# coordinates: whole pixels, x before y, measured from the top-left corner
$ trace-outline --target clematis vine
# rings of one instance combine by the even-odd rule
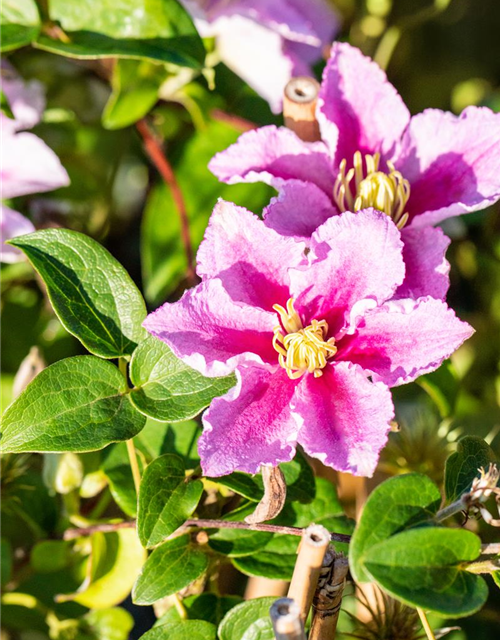
[[[2,166],[0,174],[2,185],[2,198],[8,199],[24,195],[52,190],[69,184],[69,178],[56,155],[40,138],[23,130],[35,126],[39,121],[45,105],[42,86],[36,81],[24,82],[10,64],[4,60],[1,67],[3,91],[9,104],[13,119],[0,112],[0,121],[2,129]],[[4,244],[6,240],[35,230],[32,222],[20,213],[2,204],[1,209],[1,226],[0,261],[11,263],[24,259],[21,253],[17,248]]]
[[[314,232],[308,244],[280,234],[245,209],[220,200],[213,213],[198,255],[199,285],[185,293],[178,302],[165,304],[147,317],[144,326],[152,334],[167,344],[179,358],[208,377],[236,373],[237,383],[225,396],[215,399],[203,417],[204,430],[198,445],[203,469],[207,476],[221,476],[237,470],[255,474],[261,465],[274,465],[292,459],[298,443],[310,455],[339,470],[367,476],[373,474],[395,413],[389,388],[403,384],[437,368],[473,331],[469,325],[459,320],[443,301],[428,297],[393,300],[393,295],[405,277],[401,233],[388,216],[371,208],[331,217]]]
[[[402,232],[406,277],[396,296],[417,298],[423,295],[444,299],[449,286],[449,265],[444,256],[450,241],[440,229],[432,226],[449,217],[483,209],[500,199],[500,116],[487,108],[469,107],[459,116],[432,108],[412,117],[395,89],[388,81],[385,74],[374,62],[346,43],[335,43],[325,70],[318,101],[317,114],[322,140],[316,143],[304,143],[291,130],[269,126],[243,134],[236,143],[213,158],[209,169],[226,183],[265,181],[279,190],[279,196],[272,201],[265,212],[265,224],[287,236],[307,238],[328,218],[346,211],[355,212],[372,206],[388,215]]]
[[[280,113],[284,87],[291,77],[311,73],[311,65],[321,58],[324,47],[330,45],[338,29],[338,18],[332,7],[324,0],[230,0],[182,0],[183,5],[191,14],[202,37],[215,37],[218,54],[222,61],[267,101],[274,112]]]

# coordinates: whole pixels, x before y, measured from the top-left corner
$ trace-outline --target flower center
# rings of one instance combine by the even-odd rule
[[[408,219],[408,214],[404,211],[410,195],[410,184],[394,166],[391,162],[387,162],[389,173],[379,171],[380,154],[369,155],[369,154],[362,155],[358,150],[353,156],[353,167],[346,173],[347,162],[344,158],[340,164],[339,172],[334,187],[334,199],[340,211],[351,211],[355,212],[368,207],[373,207],[391,217],[399,229],[403,228]]]
[[[291,379],[297,379],[307,372],[313,373],[314,377],[320,377],[323,373],[322,369],[326,366],[327,362],[337,351],[334,338],[325,339],[328,332],[328,323],[324,320],[312,320],[311,324],[304,328],[300,318],[294,307],[293,298],[289,298],[285,309],[280,305],[273,306],[279,316],[281,324],[274,328],[273,346],[279,355],[279,363],[284,368]]]

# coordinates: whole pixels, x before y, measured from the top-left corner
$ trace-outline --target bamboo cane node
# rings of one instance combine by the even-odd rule
[[[305,640],[304,628],[300,613],[300,609],[296,602],[291,598],[286,597],[278,599],[274,602],[270,609],[270,615],[273,626],[274,633],[277,640]]]
[[[316,110],[317,100],[320,88],[319,83],[313,78],[305,76],[293,78],[287,83],[284,91],[283,112],[286,127],[294,131],[298,137],[307,142],[313,142],[321,139],[318,123],[316,117]]]

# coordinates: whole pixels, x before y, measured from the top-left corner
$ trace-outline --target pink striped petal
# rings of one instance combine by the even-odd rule
[[[304,255],[305,245],[284,237],[264,225],[262,221],[252,213],[231,203],[220,200],[214,210],[197,256],[197,273],[204,278],[217,276],[223,281],[225,289],[234,301],[245,303],[271,311],[274,304],[285,304],[289,296],[289,281],[288,268],[302,264],[305,259]]]
[[[459,116],[433,109],[429,109],[413,117],[402,142],[401,156],[396,162],[396,167],[411,184],[411,193],[408,205],[411,227],[433,225],[449,217],[483,209],[500,199],[500,115],[486,108],[469,107]]]
[[[406,267],[406,273],[404,283],[396,290],[396,297],[401,298],[409,298],[416,299],[427,295],[437,299],[445,300],[449,287],[449,274],[450,266],[445,256],[450,240],[440,228],[425,227],[421,228],[404,228],[401,233],[403,244],[403,256]]]
[[[277,323],[276,314],[254,307],[233,301],[219,279],[210,279],[187,291],[178,302],[165,304],[147,317],[143,325],[151,334],[168,344],[174,353],[186,363],[207,376],[221,376],[232,372],[238,365],[251,362],[267,363],[275,368],[277,361],[276,352],[272,345],[273,329]]]
[[[312,253],[319,257],[305,270],[292,269],[290,273],[292,294],[296,301],[296,309],[307,323],[313,318],[326,320],[334,336],[347,325],[350,313],[362,300],[369,299],[376,306],[392,296],[397,286],[402,283],[404,276],[404,265],[402,257],[402,244],[399,231],[387,215],[371,209],[354,213],[347,212],[331,218],[315,232],[311,240]]]
[[[283,184],[277,197],[273,198],[264,211],[264,220],[266,225],[284,236],[290,236],[303,240],[309,241],[314,231],[333,215],[338,213],[333,206],[330,198],[313,183],[308,183],[297,180],[290,180]]]
[[[358,326],[355,334],[344,338],[339,346],[337,359],[356,363],[390,387],[413,381],[419,376],[437,369],[474,331],[471,326],[457,318],[453,310],[441,301],[426,297],[415,301],[408,299],[388,302],[366,314]]]
[[[359,150],[364,153],[380,152],[387,157],[391,156],[397,148],[400,139],[410,119],[410,114],[396,90],[388,81],[386,75],[375,62],[366,57],[357,49],[346,43],[334,43],[329,60],[325,69],[318,104],[318,119],[324,140],[335,155],[336,165],[345,157],[350,165],[354,153]]]
[[[327,366],[322,377],[304,376],[297,387],[293,402],[293,411],[303,422],[297,439],[307,453],[339,471],[346,472],[361,476],[372,476],[375,470],[381,449],[386,443],[391,421],[394,417],[394,410],[390,393],[387,387],[381,383],[371,383],[361,368],[349,363],[342,362]]]
[[[278,188],[287,180],[295,179],[314,183],[330,196],[333,189],[333,176],[330,157],[323,142],[309,143],[301,141],[291,130],[271,125],[247,132],[241,135],[236,143],[214,156],[209,165],[209,169],[223,182],[231,184],[242,182],[264,182]]]
[[[291,460],[294,455],[298,429],[298,425],[290,410],[290,402],[294,392],[295,385],[281,368],[275,374],[258,366],[240,367],[236,373],[239,382],[225,396],[214,399],[203,417],[204,430],[198,444],[202,467],[204,474],[213,477],[222,476],[237,470],[253,474],[257,473],[261,465],[274,465]]]

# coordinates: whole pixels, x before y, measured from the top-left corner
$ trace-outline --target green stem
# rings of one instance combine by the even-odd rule
[[[132,473],[136,492],[139,496],[139,491],[141,480],[141,476],[136,453],[135,446],[132,438],[126,441],[127,449]]]
[[[466,509],[467,509],[467,502],[464,498],[469,494],[464,494],[461,498],[440,510],[436,513],[435,519],[440,522]]]

